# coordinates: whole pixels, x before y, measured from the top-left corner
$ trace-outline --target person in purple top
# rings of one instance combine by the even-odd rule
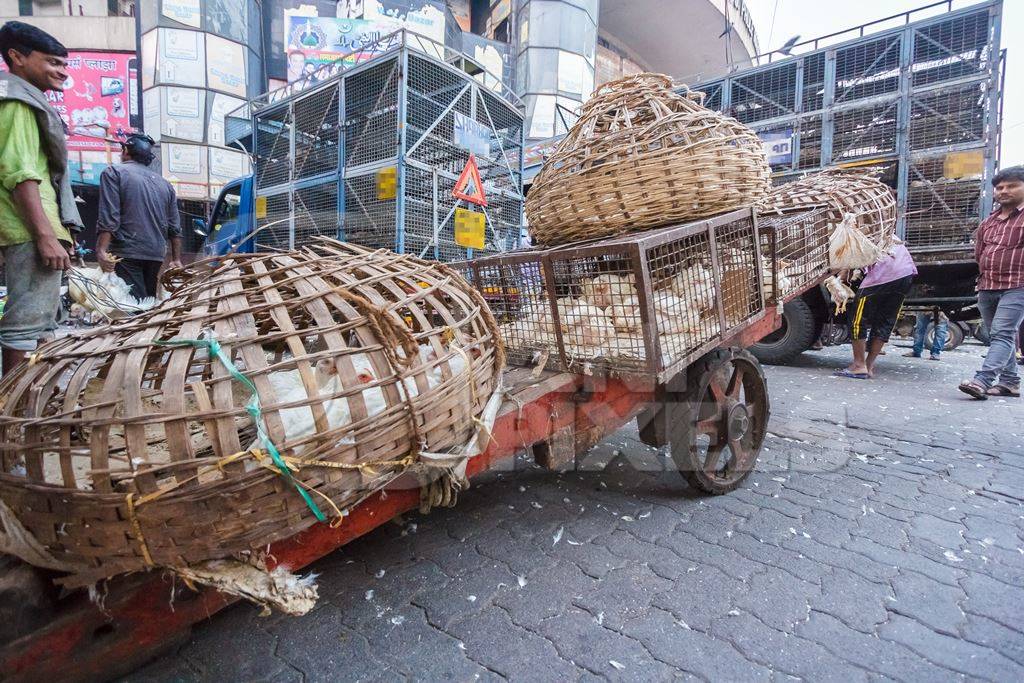
[[[874,377],[874,365],[900,317],[904,300],[910,288],[917,269],[912,257],[904,244],[897,239],[895,245],[886,256],[868,268],[852,305],[851,331],[853,351],[853,362],[845,370],[836,371],[836,375],[858,379],[868,379]]]

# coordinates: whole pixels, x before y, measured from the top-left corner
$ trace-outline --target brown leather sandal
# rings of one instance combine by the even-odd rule
[[[975,380],[969,380],[963,382],[958,386],[959,390],[969,395],[973,398],[979,400],[987,400],[988,396],[987,393],[988,389],[986,387]]]

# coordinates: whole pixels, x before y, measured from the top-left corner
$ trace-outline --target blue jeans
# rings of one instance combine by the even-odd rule
[[[1007,290],[983,290],[978,292],[978,306],[984,321],[990,331],[991,343],[982,367],[975,375],[975,380],[987,387],[992,387],[998,376],[998,383],[1008,387],[1019,387],[1020,380],[1015,359],[1016,338],[1018,329],[1024,319],[1024,287]]]
[[[915,356],[921,356],[923,350],[927,329],[929,324],[932,320],[933,316],[930,314],[919,313],[917,317],[914,332],[913,352]],[[930,353],[934,356],[938,356],[943,348],[948,334],[948,320],[940,315],[939,321],[934,330],[933,340]]]

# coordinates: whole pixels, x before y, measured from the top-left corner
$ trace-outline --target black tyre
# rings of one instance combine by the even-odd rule
[[[754,469],[766,433],[770,409],[765,377],[756,358],[746,350],[732,348],[713,351],[688,369],[688,383],[685,400],[665,405],[669,414],[672,456],[676,466],[687,482],[699,490],[714,495],[727,493],[738,488]]]
[[[750,352],[762,363],[774,365],[782,365],[790,363],[804,351],[810,348],[820,333],[820,327],[813,310],[801,297],[784,304],[782,326],[749,348]]]

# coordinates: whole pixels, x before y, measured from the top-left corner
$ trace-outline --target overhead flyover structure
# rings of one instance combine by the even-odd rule
[[[518,97],[498,79],[457,51],[404,29],[251,102],[228,117],[225,128],[230,139],[253,155],[256,228],[255,241],[257,250],[295,248],[322,234],[372,248],[383,248],[441,261],[463,260],[476,254],[501,252],[518,247],[522,220],[523,113]],[[479,170],[486,207],[455,197],[453,192],[472,155]],[[469,210],[484,228],[479,241],[456,237],[456,220],[464,220]]]
[[[706,106],[727,112],[755,130],[769,147],[775,182],[780,183],[823,168],[872,169],[897,192],[898,229],[919,262],[965,263],[974,259],[971,243],[974,228],[992,208],[991,178],[997,166],[1001,108],[1002,55],[999,50],[1002,0],[990,0],[969,5],[948,0],[793,46],[792,56],[769,53],[756,57],[755,66],[693,87],[706,93]]]

